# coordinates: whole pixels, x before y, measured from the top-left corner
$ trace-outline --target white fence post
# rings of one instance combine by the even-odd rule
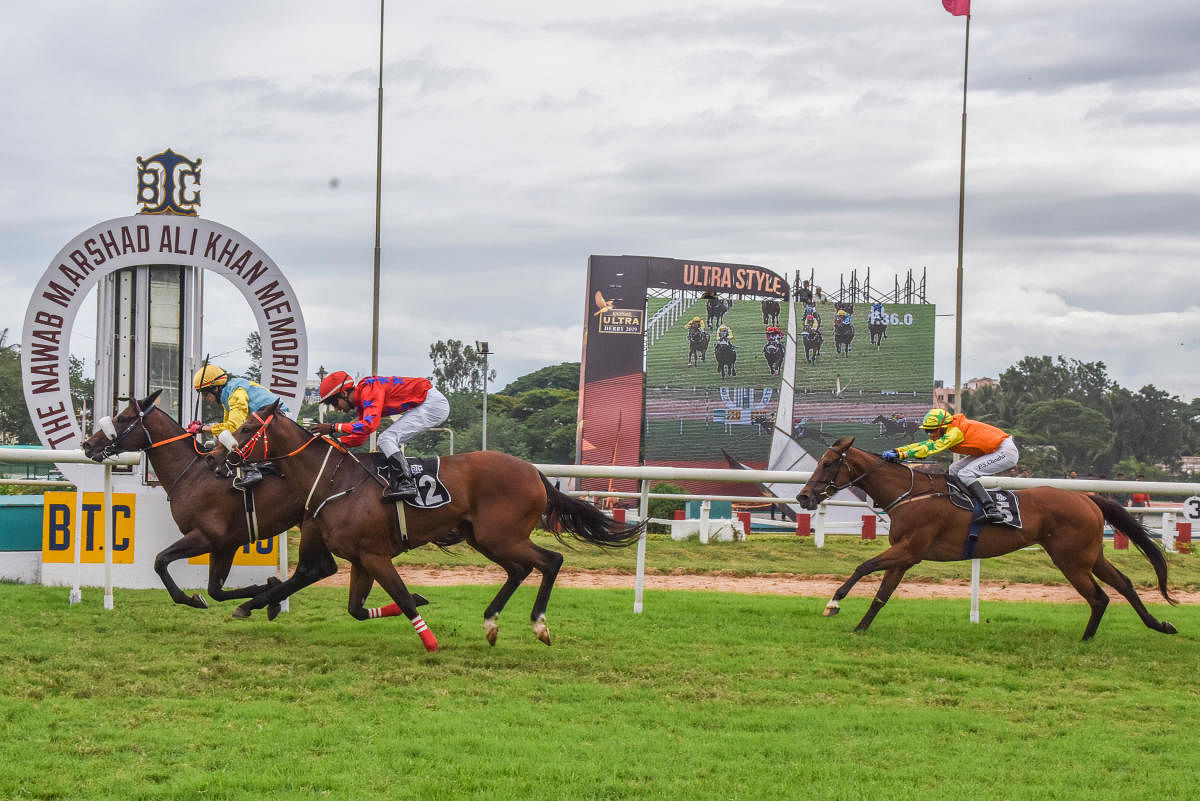
[[[815,547],[820,548],[824,547],[826,520],[826,507],[824,503],[820,503],[816,512],[814,524],[813,528],[814,542]]]
[[[1176,552],[1176,546],[1175,511],[1165,511],[1162,516],[1161,542],[1164,550],[1172,553]]]
[[[634,614],[640,614],[643,610],[643,596],[646,546],[648,526],[644,526],[639,537],[637,548],[637,560],[635,584]],[[649,487],[650,483],[648,479],[642,479],[640,483],[639,522],[644,523],[648,518]]]
[[[104,542],[103,546],[105,555],[105,579],[104,606],[105,610],[112,610],[114,606],[112,578],[113,551],[115,540],[115,516],[113,508],[112,487],[112,464],[104,464],[104,492],[102,518],[105,528]],[[81,489],[77,487],[77,492],[82,495]],[[78,534],[77,539],[82,537]]]
[[[706,499],[701,502],[700,508],[699,529],[698,535],[700,544],[707,544],[709,540],[710,530],[710,525],[711,501]]]
[[[69,605],[79,604],[82,600],[81,585],[81,554],[83,534],[82,518],[83,494],[82,487],[77,486],[75,496],[75,517],[73,521],[74,537],[73,536],[74,570],[73,585],[69,595]]]

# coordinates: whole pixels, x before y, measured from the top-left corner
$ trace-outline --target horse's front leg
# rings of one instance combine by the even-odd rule
[[[154,563],[154,569],[175,603],[203,609],[208,607],[202,595],[198,593],[189,596],[182,591],[169,573],[168,566],[175,561],[205,554],[211,552],[211,544],[207,537],[198,529],[193,529],[156,555]]]
[[[889,570],[896,567],[902,567],[901,576],[906,569],[921,560],[913,558],[907,542],[903,542],[891,546],[883,552],[861,563],[850,577],[840,586],[826,606],[823,613],[827,617],[835,615],[840,611],[840,602],[850,591],[858,581],[868,574],[881,570]],[[898,584],[899,577],[895,580]]]
[[[256,609],[267,607],[277,611],[280,602],[298,590],[337,572],[337,565],[331,553],[325,544],[318,525],[311,521],[307,521],[301,525],[301,538],[298,563],[291,577],[284,581],[270,586],[267,590],[240,605],[233,613],[234,618],[247,618]],[[273,619],[274,615],[269,613],[269,617]]]
[[[887,602],[890,596],[900,582],[908,568],[904,566],[890,568],[886,571],[880,586],[867,612],[856,627],[855,632],[865,632],[875,617]]]

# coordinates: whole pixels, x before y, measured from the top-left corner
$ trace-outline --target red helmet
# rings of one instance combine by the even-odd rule
[[[334,396],[348,389],[353,389],[355,385],[354,380],[345,371],[334,371],[326,376],[321,382],[319,389],[320,396],[319,402],[326,402]]]

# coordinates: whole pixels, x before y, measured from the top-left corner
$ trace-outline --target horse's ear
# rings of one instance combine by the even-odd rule
[[[839,439],[833,444],[833,448],[839,451],[843,452],[851,446],[853,445],[854,440],[854,436],[847,436]]]
[[[157,400],[163,390],[159,389],[154,392],[139,402],[139,407],[144,410],[150,408]]]

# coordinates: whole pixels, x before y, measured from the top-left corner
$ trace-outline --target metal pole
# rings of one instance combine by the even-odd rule
[[[483,384],[482,417],[481,450],[487,450],[487,392],[488,370],[488,351],[485,349],[483,353]]]
[[[960,154],[960,186],[958,220],[957,288],[956,292],[955,339],[955,412],[960,413],[962,409],[961,365],[962,361],[963,283],[963,250],[965,195],[965,161],[967,118],[967,90],[970,14],[967,14],[964,53],[963,105],[962,116]]]
[[[374,252],[371,363],[371,375],[378,375],[380,276],[381,205],[382,143],[383,117],[383,53],[384,31],[384,0],[380,0],[380,24],[379,71],[377,105],[377,161]],[[373,451],[375,447],[376,433],[372,431],[369,448]]]
[[[635,614],[641,614],[643,610],[644,580],[647,534],[648,526],[644,526],[639,537],[637,547],[635,585],[635,596],[633,610]],[[650,480],[644,479],[640,482],[639,522],[647,521],[648,515],[649,491]]]

